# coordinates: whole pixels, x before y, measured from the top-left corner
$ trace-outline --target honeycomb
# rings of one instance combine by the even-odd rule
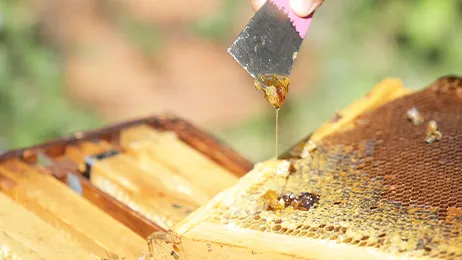
[[[292,165],[290,174],[286,177],[267,174],[231,199],[222,203],[206,221],[233,227],[321,240],[330,240],[359,247],[370,247],[393,255],[447,259],[462,259],[462,79],[455,77],[446,77],[440,79],[427,89],[395,100],[357,118],[353,129],[327,136],[317,143],[317,148],[305,158],[295,155],[286,158]],[[277,181],[284,185],[276,192],[297,194],[307,192],[319,195],[319,201],[308,210],[296,210],[290,206],[279,210],[268,210],[257,201],[269,191],[277,189]],[[438,142],[426,143],[426,125],[433,120],[437,123],[442,136]],[[414,124],[408,119],[407,111],[416,107],[426,123]]]

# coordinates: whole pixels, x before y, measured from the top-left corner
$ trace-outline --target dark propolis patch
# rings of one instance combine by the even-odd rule
[[[283,200],[284,201],[284,205],[286,208],[291,206],[295,209],[302,210],[309,210],[312,206],[313,208],[314,204],[319,202],[320,196],[312,193],[306,192],[302,192],[297,196],[292,193],[287,193],[280,196]]]
[[[268,190],[260,199],[260,203],[264,206],[265,210],[282,210],[287,208],[291,208],[297,210],[307,211],[317,203],[319,202],[320,196],[309,192],[302,192],[298,195],[291,193],[286,193],[279,195],[273,190]]]

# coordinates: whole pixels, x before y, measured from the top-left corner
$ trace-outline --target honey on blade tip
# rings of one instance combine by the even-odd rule
[[[257,90],[263,90],[265,94],[264,96],[267,101],[272,105],[274,109],[280,109],[282,106],[288,93],[288,87],[290,82],[289,77],[275,74],[271,74],[269,75],[265,75],[259,76],[260,81],[256,80],[253,82]],[[262,82],[264,86],[261,85]]]

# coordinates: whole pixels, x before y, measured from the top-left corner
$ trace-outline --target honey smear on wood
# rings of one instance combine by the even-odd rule
[[[259,76],[259,80],[255,80],[254,84],[257,90],[263,90],[265,99],[272,105],[275,110],[275,159],[278,160],[278,143],[279,121],[279,110],[282,106],[288,93],[288,87],[290,82],[289,77],[275,74],[265,75]],[[279,190],[279,184],[276,172],[275,172],[277,183],[277,190]]]

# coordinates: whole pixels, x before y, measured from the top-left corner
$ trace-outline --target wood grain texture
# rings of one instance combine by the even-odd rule
[[[212,197],[221,191],[229,187],[237,182],[238,178],[225,168],[196,150],[182,142],[178,138],[176,133],[172,132],[160,132],[146,125],[141,125],[123,130],[120,137],[120,143],[123,148],[151,159],[153,161],[157,161],[163,164],[185,179],[193,185]]]
[[[4,194],[0,192],[0,243],[1,247],[0,258],[5,259],[15,259],[14,256],[24,259],[60,259],[65,260],[78,259],[85,260],[98,259],[90,252],[73,241],[71,236],[65,232],[54,228],[44,221],[15,202]]]
[[[51,176],[39,173],[34,169],[19,161],[10,161],[0,168],[0,172],[18,183],[14,188],[6,193],[14,199],[52,225],[71,234],[75,241],[90,252],[102,257],[106,256],[108,252],[112,252],[121,257],[125,257],[129,259],[133,259],[142,255],[145,251],[144,240],[130,230],[113,219]]]
[[[103,140],[112,145],[117,146],[117,141],[119,133],[122,129],[137,125],[146,124],[158,130],[175,132],[182,141],[199,151],[209,158],[238,176],[244,175],[253,168],[253,163],[243,157],[217,139],[185,121],[174,116],[156,116],[127,122],[95,130],[75,133],[70,137],[58,139],[41,144],[26,148],[10,151],[0,155],[0,162],[13,158],[20,158],[28,162],[32,163],[36,162],[36,155],[37,151],[44,151],[53,155],[63,155],[68,144],[73,144],[83,140]]]
[[[77,164],[71,161],[67,158],[62,157],[55,160],[55,164],[59,165],[61,170],[67,170],[69,174],[71,174],[77,178],[82,188],[82,196],[86,199],[118,221],[136,233],[143,238],[147,238],[151,234],[156,231],[162,230],[162,228],[158,225],[149,220],[137,212],[130,209],[129,207],[98,188],[80,174],[77,169]]]
[[[138,212],[161,227],[167,229],[182,219],[199,206],[199,204],[192,201],[186,197],[180,195],[172,190],[169,192],[166,188],[162,187],[162,183],[157,180],[148,172],[138,167],[135,161],[123,154],[118,155],[97,161],[92,165],[91,175],[90,179],[95,186],[104,191],[125,204],[133,210]]]
[[[91,165],[90,179],[92,184],[112,197],[121,202],[162,228],[167,229],[204,203],[214,195],[214,191],[228,187],[237,181],[237,177],[201,153],[196,151],[182,141],[171,131],[160,132],[147,125],[142,125],[122,130],[120,135],[121,153],[111,157],[96,161]],[[68,159],[83,172],[85,165],[85,158],[115,149],[113,145],[105,143],[101,147],[101,141],[95,142],[86,141],[68,146],[65,152],[65,156],[55,159],[55,164],[59,165],[62,160]],[[156,151],[166,153],[165,157],[153,157],[142,147],[152,148]],[[204,187],[195,187],[190,180],[195,180],[193,172],[199,172],[198,176],[202,176],[199,183]],[[177,165],[183,166],[182,163],[188,166],[177,169]],[[69,167],[68,171],[72,172],[76,170]],[[54,173],[55,176],[63,174]],[[127,142],[127,138],[133,140]]]
[[[145,218],[156,225],[156,229],[161,228],[169,228],[172,224],[182,219],[193,210],[207,201],[210,197],[206,194],[200,191],[193,192],[191,185],[185,180],[181,181],[181,177],[177,176],[169,169],[163,166],[159,162],[148,160],[148,164],[143,164],[132,156],[127,156],[126,151],[112,157],[96,161],[92,166],[90,175],[91,183],[98,188],[125,205],[133,211],[138,213]],[[98,154],[115,148],[107,143],[103,149],[98,147],[99,144],[86,142],[81,144],[69,146],[66,152],[66,157],[59,158],[59,161],[71,159],[73,165],[79,164],[81,172],[83,166],[85,157]],[[142,234],[146,237],[150,234],[146,232]]]
[[[162,185],[162,189],[167,193],[171,193],[191,200],[199,205],[206,203],[211,197],[211,196],[199,188],[195,186],[174,169],[167,164],[167,165],[146,153],[142,147],[151,146],[152,142],[148,140],[144,140],[135,144],[130,144],[125,147],[125,154],[135,161],[136,161],[137,166],[144,170],[148,173]]]
[[[32,165],[38,162],[38,153],[45,154],[53,160],[53,164],[45,167],[36,165],[35,168],[45,173],[50,173],[66,184],[69,174],[78,179],[84,197],[141,236],[146,237],[156,230],[162,230],[159,226],[100,190],[79,174],[79,170],[84,171],[83,161],[87,155],[81,150],[96,152],[102,147],[106,150],[113,148],[121,150],[118,140],[121,129],[137,125],[146,124],[158,130],[175,132],[180,140],[190,146],[237,176],[242,176],[252,168],[253,164],[213,137],[181,119],[171,116],[157,116],[123,123],[92,131],[76,132],[73,136],[52,141],[27,148],[11,151],[0,155],[0,164],[8,160],[18,158]],[[202,203],[206,201],[210,196],[194,187],[189,187],[195,200]],[[170,179],[176,184],[180,183],[186,187],[186,181],[181,179],[181,175]],[[148,161],[145,168],[157,165],[156,169],[163,169],[157,162]],[[15,184],[4,178],[0,178],[2,186]],[[169,179],[164,178],[163,183],[168,186]],[[95,139],[99,148],[94,148]],[[154,172],[158,177],[162,172]],[[81,143],[88,143],[82,147]]]

